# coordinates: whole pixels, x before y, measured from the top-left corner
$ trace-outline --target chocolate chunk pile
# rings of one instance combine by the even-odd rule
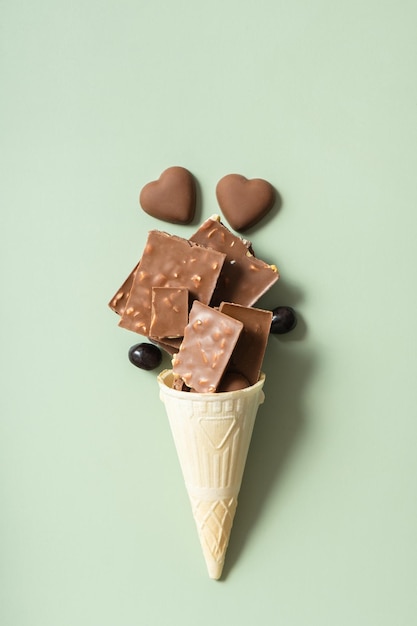
[[[175,389],[209,393],[245,387],[254,384],[258,380],[271,326],[272,312],[256,308],[252,305],[279,279],[279,270],[256,257],[249,242],[235,235],[222,224],[216,215],[205,221],[188,240],[157,230],[150,231],[141,259],[108,304],[120,317],[119,326],[145,336],[171,354]]]

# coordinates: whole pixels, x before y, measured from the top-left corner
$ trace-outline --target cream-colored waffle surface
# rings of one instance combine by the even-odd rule
[[[258,408],[265,398],[262,389],[266,377],[262,374],[256,385],[236,391],[221,393],[199,393],[183,392],[172,389],[172,370],[164,370],[159,376],[160,397],[165,406],[190,501],[209,575],[213,579],[220,579],[237,504],[237,499],[241,484],[250,441]]]

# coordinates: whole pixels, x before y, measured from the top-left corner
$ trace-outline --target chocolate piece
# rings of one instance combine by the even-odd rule
[[[189,324],[185,327],[184,338],[179,351],[174,357],[172,361],[174,376],[180,376],[186,385],[201,393],[210,392],[215,392],[224,372],[243,327],[243,323],[195,300],[189,315]]]
[[[171,338],[182,337],[184,333],[184,329],[188,322],[189,297],[188,290],[184,288],[160,287],[152,287],[152,294],[150,334],[153,338]]]
[[[193,220],[195,212],[196,202],[196,188],[194,179],[191,173],[186,169],[182,167],[175,166],[165,170],[157,181],[153,181],[144,186],[140,193],[139,201],[144,211],[154,217],[168,222],[180,224],[188,224]]]
[[[220,306],[220,311],[242,322],[244,327],[229,363],[227,371],[237,372],[245,377],[251,385],[258,381],[269,336],[272,317],[272,312],[260,309],[249,307],[244,307],[231,303],[222,303]]]
[[[180,391],[189,392],[190,390],[180,377],[177,377],[173,379],[173,381],[172,388],[178,390],[176,391]]]
[[[152,342],[172,356],[178,352],[183,338],[173,338],[171,339],[165,338],[162,340],[153,337],[149,337]]]
[[[272,319],[270,332],[273,334],[285,334],[289,332],[295,328],[297,324],[297,317],[295,312],[293,308],[289,306],[277,306],[272,311]]]
[[[224,215],[231,226],[238,231],[244,231],[259,222],[269,211],[272,207],[275,201],[275,191],[271,184],[265,180],[261,179],[248,179],[241,175],[235,174],[231,174],[223,177],[218,183],[216,189],[216,194],[219,205]]]
[[[137,367],[146,370],[153,370],[161,364],[162,356],[160,349],[155,344],[143,342],[135,345],[130,348],[128,353],[128,357],[131,363]]]
[[[213,216],[205,221],[197,231],[190,237],[190,241],[213,248],[227,255],[211,302],[211,306],[217,306],[223,301],[232,302],[246,306],[251,306],[278,280],[279,274],[276,267],[267,264],[254,256],[251,251],[250,242],[246,241],[235,235],[221,223],[217,216]]]
[[[152,292],[152,287],[181,287],[189,290],[191,300],[197,299],[205,303],[209,303],[219,276],[225,257],[221,252],[192,243],[187,240],[161,231],[154,230],[149,232],[147,242],[141,260],[137,269],[127,302],[119,323],[121,327],[149,336],[150,332]]]
[[[226,372],[221,380],[217,391],[220,393],[225,392],[233,391],[245,388],[251,385],[250,384],[249,381],[242,375],[236,372]]]
[[[120,315],[122,315],[126,305],[134,279],[136,271],[138,267],[139,263],[138,263],[126,279],[122,285],[110,301],[108,306],[114,311]]]

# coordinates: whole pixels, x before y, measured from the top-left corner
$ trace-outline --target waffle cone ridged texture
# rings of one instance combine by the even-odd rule
[[[264,398],[262,389],[265,378],[263,374],[255,385],[242,390],[222,393],[204,394],[178,391],[171,388],[172,378],[172,370],[164,370],[159,376],[160,396],[165,406],[190,501],[209,575],[212,579],[218,579],[221,575],[235,513],[247,455],[257,411]]]

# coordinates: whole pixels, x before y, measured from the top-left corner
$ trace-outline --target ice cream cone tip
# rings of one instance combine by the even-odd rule
[[[209,575],[210,578],[214,580],[218,580],[221,578],[224,562],[220,563],[213,561],[208,561],[206,562]]]

